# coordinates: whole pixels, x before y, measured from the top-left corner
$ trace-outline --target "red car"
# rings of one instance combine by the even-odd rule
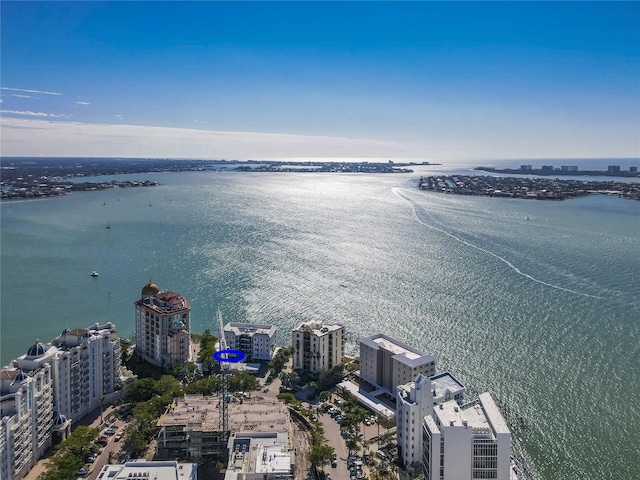
[[[99,445],[103,446],[103,447],[107,445],[109,441],[109,438],[105,436],[102,436],[94,441],[94,443]]]

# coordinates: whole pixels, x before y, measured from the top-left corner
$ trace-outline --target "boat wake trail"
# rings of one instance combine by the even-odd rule
[[[491,251],[471,243],[458,236],[443,229],[427,223],[421,220],[414,205],[407,197],[400,193],[400,189],[393,187],[392,192],[408,204],[412,210],[417,222],[429,228],[442,233],[470,247],[480,251],[497,259],[505,264],[518,274],[536,283],[552,288],[581,296],[598,299],[603,299],[603,297],[587,294],[549,283],[538,279],[528,274],[523,272],[516,266],[508,260],[501,256]]]

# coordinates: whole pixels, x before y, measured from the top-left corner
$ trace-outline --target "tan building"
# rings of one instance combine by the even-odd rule
[[[360,340],[360,379],[377,388],[383,388],[389,397],[395,397],[397,387],[415,380],[421,374],[427,377],[435,375],[435,367],[436,359],[432,356],[383,334],[377,334]]]
[[[319,322],[306,322],[301,324],[292,332],[293,358],[293,368],[307,372],[314,373],[330,370],[334,367],[342,364],[344,352],[344,325],[330,325]]]
[[[135,302],[135,318],[136,338],[135,353],[146,361],[157,366],[168,369],[191,361],[190,312],[190,305],[186,298],[173,291],[161,291],[156,284],[150,282],[142,288],[140,299]]]

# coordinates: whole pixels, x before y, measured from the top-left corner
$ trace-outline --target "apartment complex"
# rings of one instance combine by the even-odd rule
[[[360,340],[360,379],[368,383],[373,387],[385,389],[387,395],[395,398],[397,386],[412,382],[421,374],[426,377],[434,376],[436,359],[432,356],[383,334],[377,334]]]
[[[268,325],[230,322],[224,326],[224,334],[226,342],[228,348],[242,351],[250,360],[271,360],[276,345],[275,344],[277,327]]]
[[[0,402],[2,423],[0,429],[0,466],[1,478],[10,480],[23,478],[54,440],[63,440],[68,436],[71,424],[99,406],[103,399],[110,399],[117,391],[120,366],[120,348],[115,326],[110,323],[103,326],[97,325],[83,329],[65,330],[47,345],[37,341],[27,349],[26,354],[14,360],[0,371]]]
[[[432,480],[510,479],[511,434],[504,419],[489,393],[482,393],[475,402],[460,407],[454,400],[446,401],[433,409],[433,414],[425,417],[422,424],[423,442],[423,452],[422,465],[425,479]]]
[[[450,400],[462,401],[465,388],[455,377],[448,372],[444,372],[429,378],[421,374],[414,381],[397,387],[396,404],[396,431],[399,455],[406,466],[415,466],[416,462],[420,463],[422,456],[422,422],[424,417],[433,414],[434,405]]]
[[[24,477],[37,461],[51,445],[51,434],[53,422],[53,385],[50,365],[46,365],[37,371],[27,372],[15,367],[5,367],[0,372],[0,415],[1,419],[0,432],[0,478],[8,480],[20,479]]]
[[[292,334],[293,356],[293,368],[307,372],[316,373],[329,370],[334,367],[342,364],[344,352],[344,325],[330,325],[315,321],[301,323],[294,329]]]
[[[136,340],[135,353],[144,360],[154,365],[168,369],[191,361],[190,312],[190,306],[188,300],[176,292],[168,291],[161,291],[159,287],[150,281],[142,290],[140,299],[135,302],[135,324]]]

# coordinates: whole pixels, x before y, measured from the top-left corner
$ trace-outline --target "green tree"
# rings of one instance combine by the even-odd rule
[[[38,478],[41,480],[63,480],[71,478],[75,478],[75,474],[80,467],[84,464],[84,458],[95,451],[96,449],[93,441],[99,432],[95,429],[84,426],[78,426],[70,435],[67,439],[56,446],[55,453],[51,458],[48,464],[47,470]]]
[[[322,470],[324,470],[324,466],[330,463],[334,455],[334,448],[323,444],[314,445],[308,453],[308,458],[311,463],[316,467],[318,467]]]
[[[171,396],[175,396],[179,395],[180,391],[180,385],[178,380],[174,376],[168,375],[164,375],[155,383],[155,390],[159,395],[170,394]]]
[[[319,400],[322,402],[327,402],[331,397],[331,392],[324,390],[319,393]]]
[[[247,372],[239,372],[235,373],[228,377],[228,389],[233,392],[240,391],[254,391],[259,390],[260,384],[256,377]]]
[[[131,402],[143,402],[152,398],[157,392],[156,385],[156,381],[151,378],[143,378],[132,382],[127,385],[126,395]]]
[[[357,451],[359,448],[359,443],[355,437],[351,437],[350,439],[346,441],[346,445],[348,449],[350,455],[353,451]]]

